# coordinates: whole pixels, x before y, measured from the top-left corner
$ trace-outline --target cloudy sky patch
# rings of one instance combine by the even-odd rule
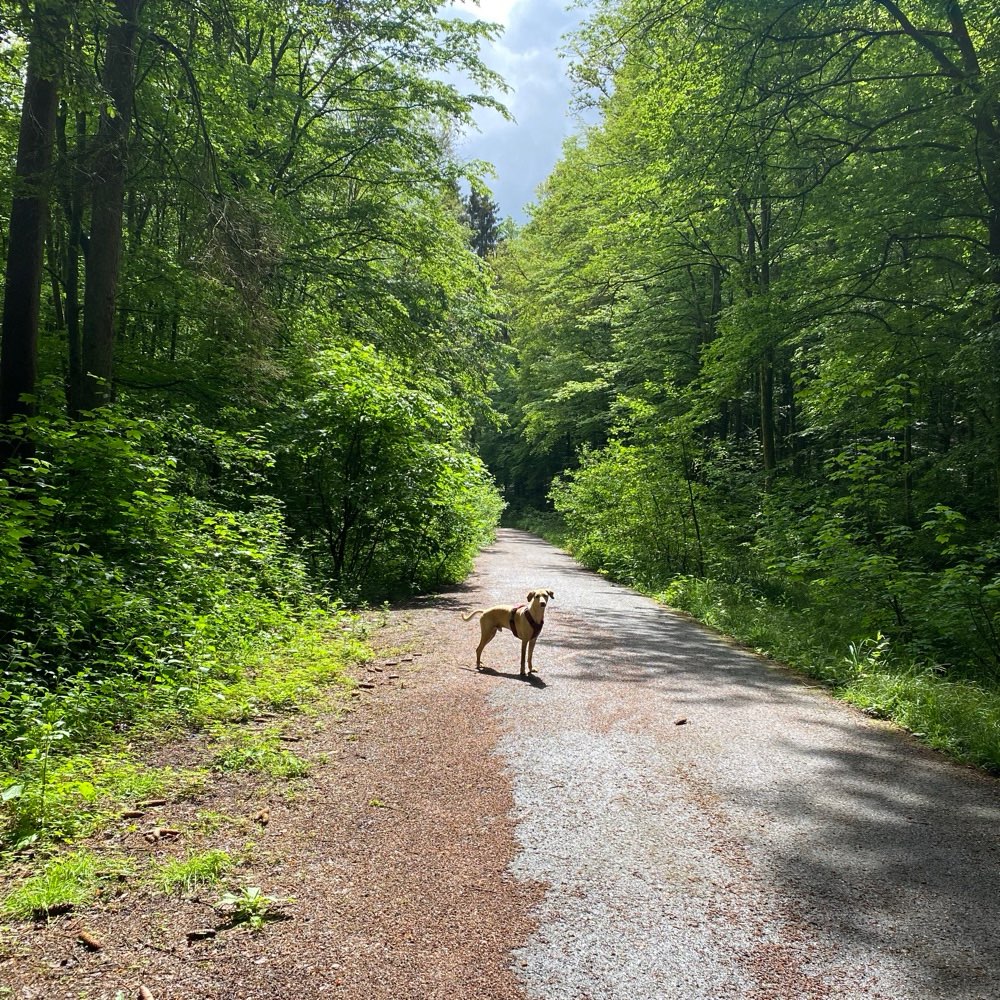
[[[480,132],[472,133],[460,142],[459,151],[464,158],[485,160],[494,164],[497,176],[490,182],[501,217],[512,216],[519,222],[526,220],[525,206],[534,201],[537,187],[547,177],[561,153],[563,139],[577,128],[569,110],[571,88],[566,75],[566,65],[559,55],[564,35],[580,23],[582,12],[578,9],[567,10],[562,0],[484,0],[478,6],[466,0],[455,0],[454,6],[462,15],[502,23],[506,29],[498,41],[483,46],[482,55],[484,62],[503,76],[512,90],[502,99],[516,120],[508,123],[494,111],[482,110],[475,116]]]

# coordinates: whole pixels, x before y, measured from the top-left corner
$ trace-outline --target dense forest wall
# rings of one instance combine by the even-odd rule
[[[487,415],[499,351],[491,277],[475,248],[459,183],[480,183],[458,160],[451,142],[502,84],[478,59],[479,42],[496,29],[481,22],[440,16],[435,6],[409,1],[321,4],[220,0],[197,5],[143,0],[0,2],[0,244],[6,260],[0,376],[0,766],[38,756],[55,738],[96,736],[150,709],[198,701],[232,653],[257,637],[290,635],[320,607],[411,593],[461,578],[500,517],[500,495],[471,445],[473,424]]]

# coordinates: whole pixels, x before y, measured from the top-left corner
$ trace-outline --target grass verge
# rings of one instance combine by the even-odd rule
[[[827,684],[837,696],[877,717],[889,720],[957,760],[1000,775],[1000,690],[986,683],[948,677],[932,665],[917,663],[900,650],[893,650],[881,636],[858,639],[846,638],[847,627],[821,621],[808,610],[785,607],[739,588],[708,580],[685,577],[676,579],[667,589],[650,595],[661,602],[691,614],[696,619],[759,652],[785,663]]]
[[[107,854],[96,854],[86,850],[76,850],[63,853],[47,861],[40,871],[25,879],[2,899],[0,907],[5,914],[16,919],[44,918],[69,908],[79,908],[93,902],[106,887],[119,882],[134,872],[130,859]]]
[[[115,734],[102,725],[89,730],[84,716],[63,712],[56,696],[46,703],[44,724],[28,730],[0,769],[0,864],[16,875],[13,887],[0,900],[0,910],[18,919],[48,913],[54,907],[87,905],[115,865],[102,855],[71,848],[72,843],[91,836],[141,800],[189,795],[211,780],[211,771],[245,771],[281,780],[306,774],[310,764],[281,745],[281,719],[262,731],[245,727],[246,720],[295,712],[314,712],[354,684],[345,668],[366,655],[365,627],[359,618],[342,612],[331,615],[314,614],[275,633],[220,652],[209,665],[204,660],[167,694],[161,689],[148,699],[149,711],[137,714],[131,726]],[[218,750],[208,767],[180,768],[150,764],[151,750],[178,733],[209,728]],[[161,884],[184,884],[225,870],[224,852],[211,852],[156,874]]]

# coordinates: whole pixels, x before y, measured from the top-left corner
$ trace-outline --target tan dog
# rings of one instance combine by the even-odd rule
[[[555,597],[551,589],[540,589],[527,592],[528,605],[506,606],[496,606],[486,609],[476,609],[461,617],[467,622],[475,615],[481,613],[481,640],[476,650],[477,658],[476,669],[481,670],[481,656],[486,645],[503,629],[509,629],[521,642],[520,675],[525,676],[525,658],[527,653],[527,673],[533,673],[532,655],[535,644],[544,623],[544,615],[547,602]]]

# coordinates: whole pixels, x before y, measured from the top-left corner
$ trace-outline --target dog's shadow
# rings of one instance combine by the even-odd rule
[[[543,689],[547,687],[546,682],[536,673],[522,675],[519,673],[499,671],[493,668],[487,667],[483,667],[477,671],[475,668],[464,667],[463,669],[495,677],[524,682],[537,689]]]

